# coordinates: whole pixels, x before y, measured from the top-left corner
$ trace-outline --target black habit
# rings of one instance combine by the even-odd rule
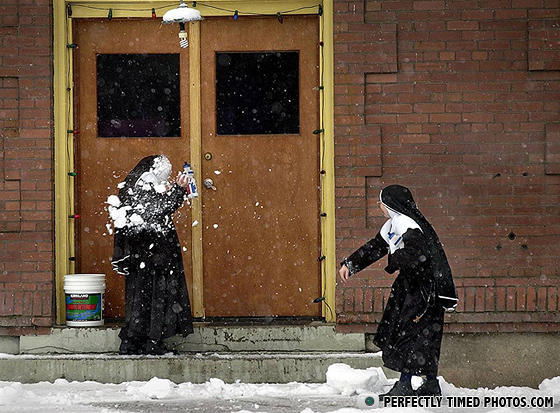
[[[127,208],[128,225],[115,229],[114,243],[113,266],[118,273],[125,275],[125,293],[126,325],[121,331],[119,335],[123,342],[121,351],[134,353],[145,349],[146,342],[161,343],[162,339],[178,334],[187,335],[193,332],[191,309],[182,260],[181,247],[173,221],[172,215],[182,204],[186,198],[186,190],[177,184],[164,191],[158,191],[153,183],[137,184],[140,177],[152,167],[157,156],[151,156],[143,159],[129,174],[119,192],[120,208]],[[134,213],[138,214],[136,221],[131,217]]]
[[[386,270],[390,274],[399,271],[393,285],[373,342],[383,351],[383,361],[387,368],[407,374],[422,375],[437,375],[443,328],[445,308],[453,308],[457,301],[450,269],[441,244],[434,230],[418,209],[408,188],[396,185],[392,185],[382,190],[381,200],[388,209],[412,219],[417,224],[402,234],[402,246],[391,253],[387,240],[394,234],[382,234],[387,225],[372,239],[356,251],[341,263],[348,267],[351,276],[389,254]]]

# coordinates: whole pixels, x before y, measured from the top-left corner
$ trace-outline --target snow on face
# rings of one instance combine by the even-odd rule
[[[142,174],[136,183],[136,185],[141,186],[145,190],[151,189],[149,183],[153,184],[156,191],[161,193],[165,192],[165,184],[169,177],[171,173],[172,166],[169,160],[166,156],[162,155],[155,158],[152,166],[149,171]]]

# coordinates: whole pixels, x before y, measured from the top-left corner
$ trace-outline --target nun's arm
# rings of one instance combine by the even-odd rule
[[[421,230],[419,229],[408,229],[403,236],[404,247],[393,252],[389,260],[389,265],[384,269],[389,273],[393,274],[396,270],[411,269],[415,269],[429,259],[426,240]]]
[[[350,275],[357,273],[386,255],[388,252],[388,245],[379,232],[374,238],[369,241],[344,260],[341,264],[346,266],[349,270]]]
[[[153,212],[160,216],[166,215],[170,215],[180,207],[186,198],[186,190],[182,187],[176,184],[174,184],[168,192],[160,193],[153,191],[149,191],[149,198],[147,203]]]

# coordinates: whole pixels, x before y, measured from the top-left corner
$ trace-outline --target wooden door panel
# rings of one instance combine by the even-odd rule
[[[237,21],[221,18],[206,19],[201,26],[202,90],[202,152],[212,154],[211,160],[202,160],[202,178],[212,178],[217,190],[201,189],[203,196],[204,301],[206,316],[321,316],[321,306],[311,301],[320,295],[319,237],[318,136],[312,132],[319,127],[318,106],[318,17],[289,17],[281,24],[274,18],[245,18]],[[299,134],[265,135],[230,135],[220,136],[216,134],[216,52],[250,52],[297,51],[299,55]]]
[[[105,301],[105,313],[107,318],[124,317],[124,278],[112,271],[110,263],[114,239],[108,232],[106,225],[109,221],[105,202],[109,194],[117,194],[117,184],[123,181],[127,174],[142,157],[154,154],[165,154],[172,162],[174,173],[182,168],[183,162],[189,159],[190,153],[188,134],[189,127],[188,92],[188,49],[179,49],[176,27],[164,26],[158,21],[146,20],[92,20],[76,21],[75,40],[78,45],[76,63],[78,122],[79,133],[76,138],[77,192],[77,210],[81,217],[76,223],[77,247],[77,273],[106,273],[107,287]],[[151,138],[101,138],[97,136],[97,105],[96,54],[156,54],[175,53],[180,55],[181,136],[170,138],[155,137]],[[191,289],[191,221],[189,207],[183,206],[177,213],[175,218],[180,240],[187,252],[183,251],[183,261],[188,280],[187,284]]]

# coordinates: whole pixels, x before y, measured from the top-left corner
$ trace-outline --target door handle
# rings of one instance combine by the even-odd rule
[[[212,189],[212,190],[216,191],[216,186],[215,188],[214,183],[212,179],[210,178],[205,178],[203,182],[204,186],[208,189]]]

